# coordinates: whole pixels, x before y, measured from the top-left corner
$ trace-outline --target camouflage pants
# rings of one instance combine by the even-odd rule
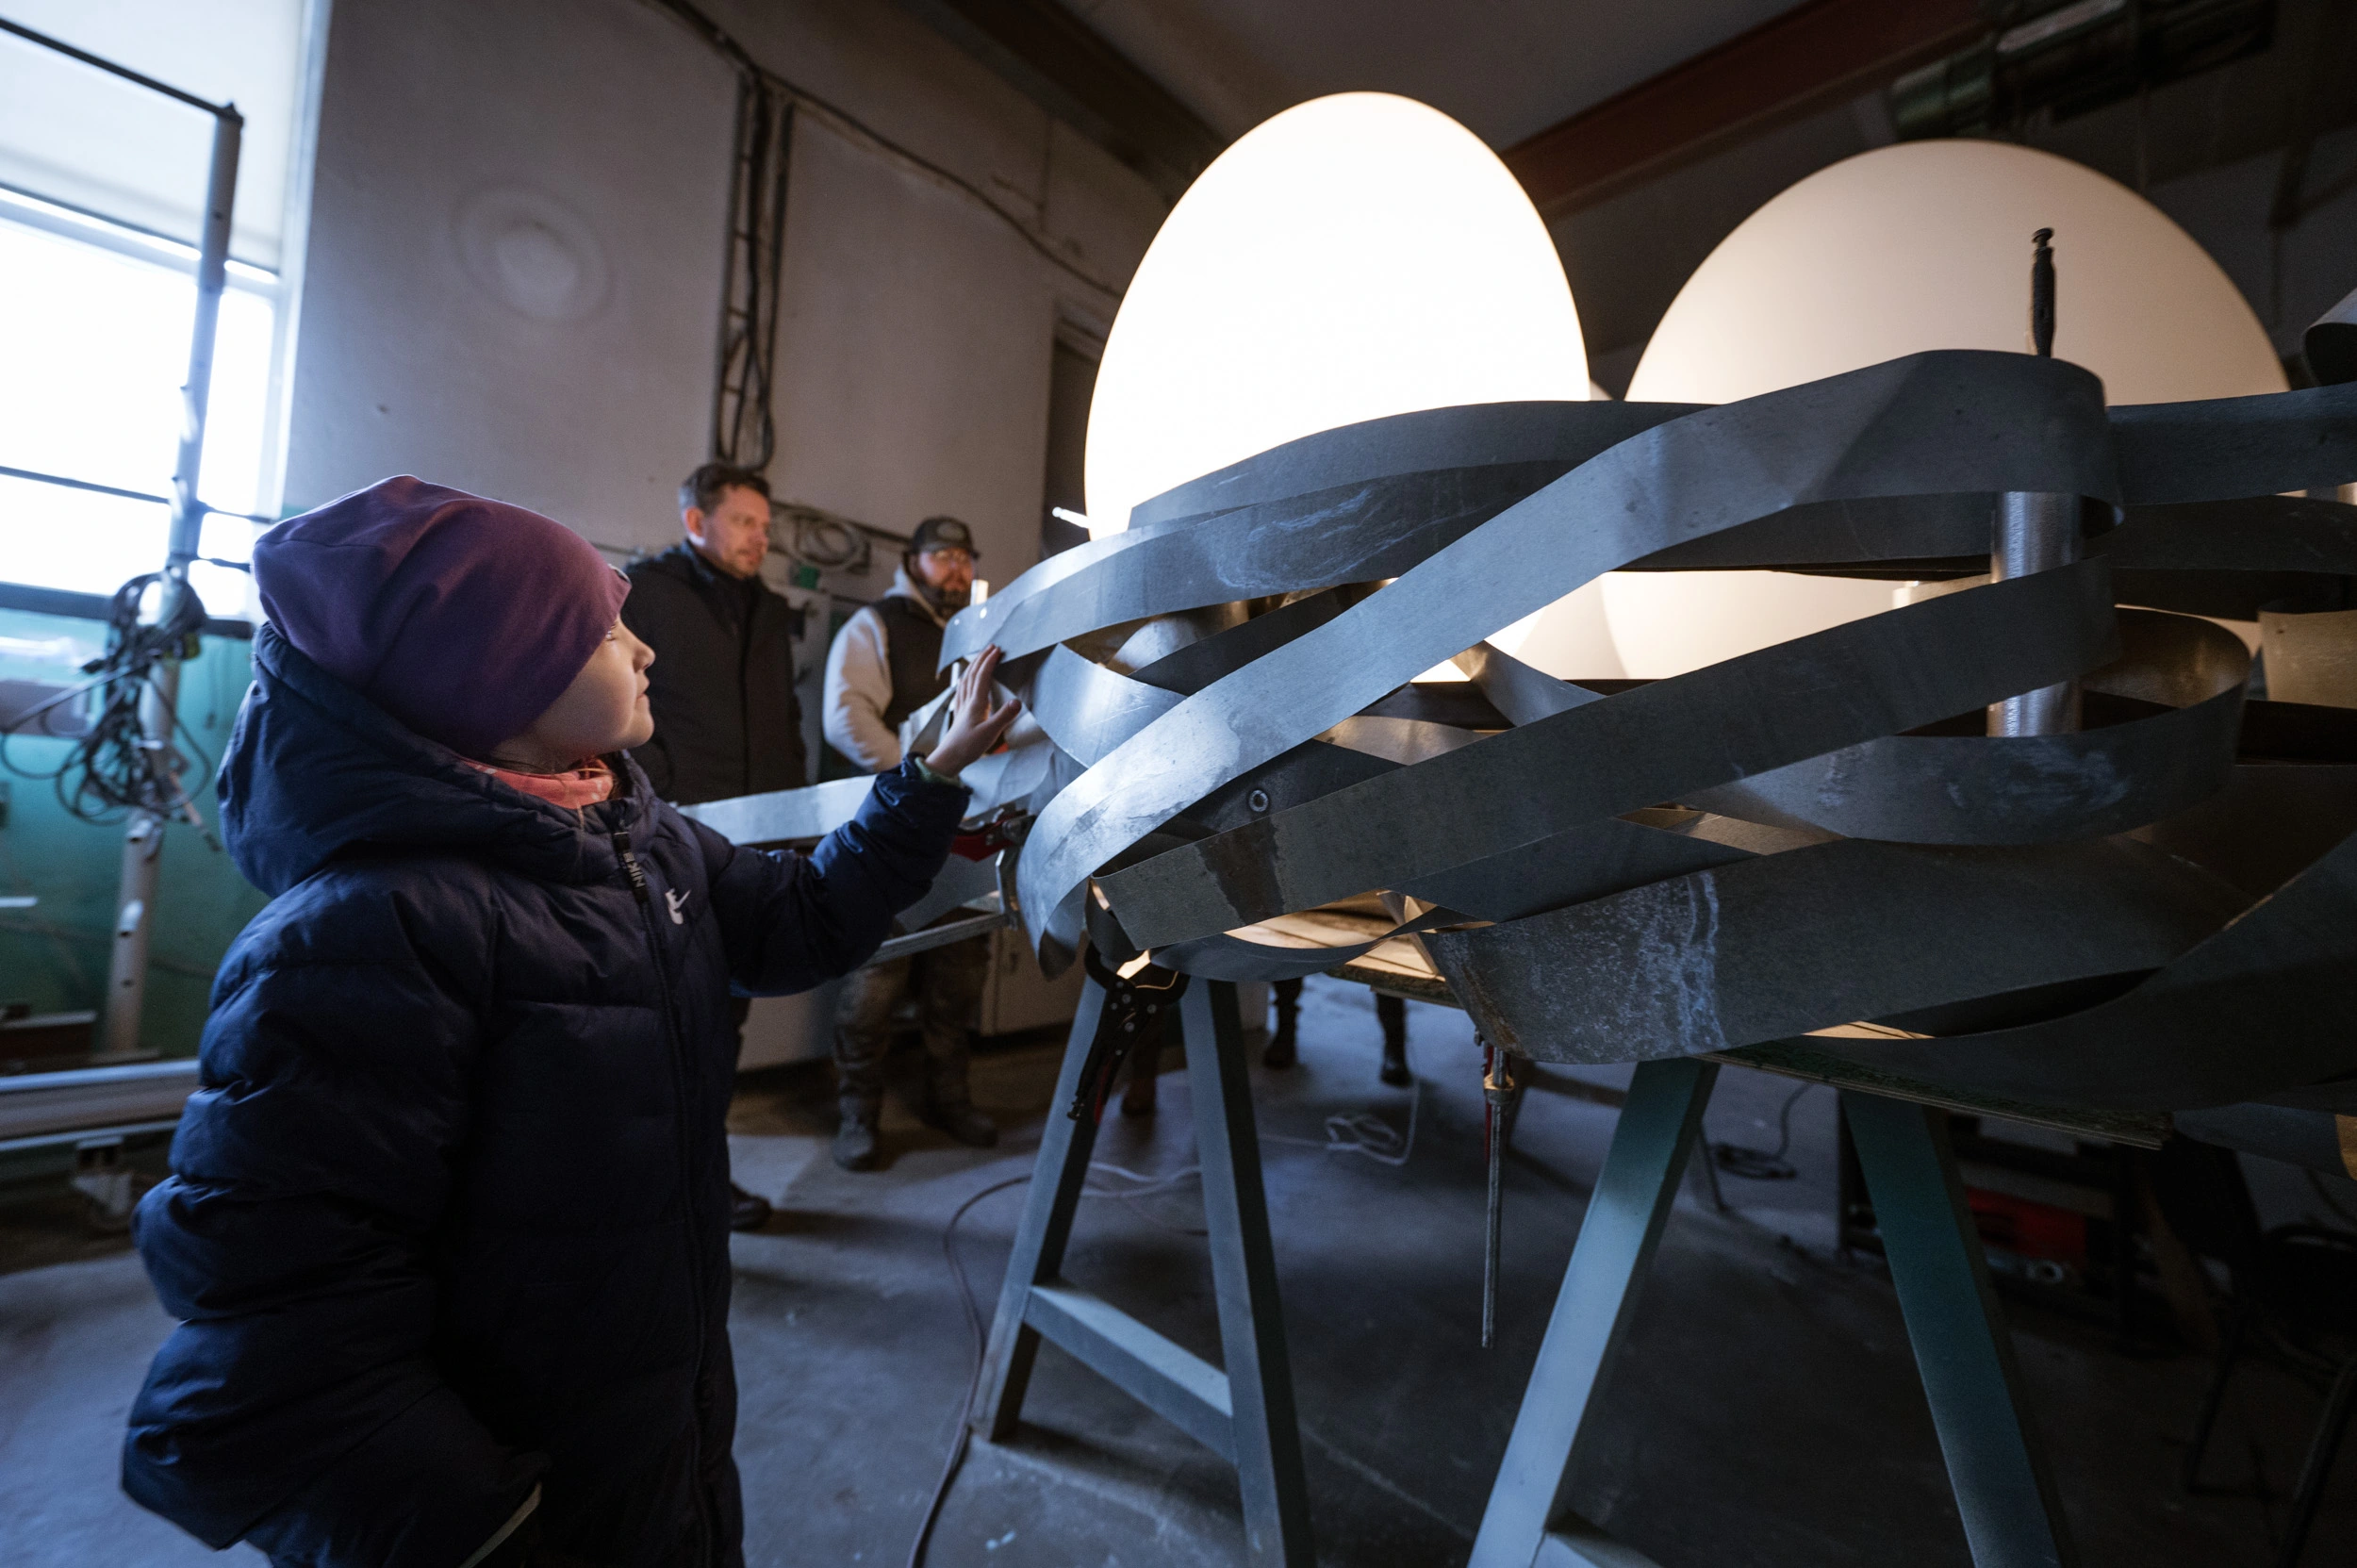
[[[893,1015],[905,996],[915,996],[927,1065],[927,1090],[933,1105],[955,1105],[968,1102],[969,1030],[976,1022],[988,963],[989,938],[971,938],[857,971],[847,978],[838,1007],[834,1047],[840,1090],[847,1098],[880,1099],[884,1086],[884,1061],[893,1036]]]

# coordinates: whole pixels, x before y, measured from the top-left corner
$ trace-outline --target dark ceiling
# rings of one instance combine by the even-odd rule
[[[1506,147],[1792,8],[1793,0],[1677,0],[1632,5],[1624,0],[1067,0],[1067,8],[1229,140],[1303,99],[1353,89],[1388,91],[1416,98],[1451,114],[1496,147]]]
[[[1903,72],[1986,41],[2015,18],[2056,12],[2056,0],[899,0],[1146,175],[1173,201],[1220,147],[1292,104],[1334,91],[1378,89],[1415,97],[1452,115],[1505,153],[1548,220],[1574,288],[1596,377],[1617,394],[1663,309],[1711,248],[1761,204],[1819,169],[1895,138],[1887,86]],[[2282,342],[2349,287],[2339,231],[2357,237],[2355,143],[2332,134],[2357,117],[2357,0],[2128,0],[2122,5],[2067,8],[2134,27],[2135,17],[2258,8],[2272,41],[2098,110],[2056,121],[2050,109],[1973,129],[2061,152],[2151,195],[2220,258]],[[2285,239],[2330,205],[2329,236],[2310,225],[2307,264],[2286,261]],[[2223,200],[2200,182],[2231,168],[2237,196]]]

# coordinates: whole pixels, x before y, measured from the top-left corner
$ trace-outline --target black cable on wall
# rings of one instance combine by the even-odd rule
[[[755,71],[740,75],[711,448],[715,460],[759,471],[766,470],[775,454],[776,433],[772,404],[778,314],[795,111],[795,100]]]
[[[647,0],[677,19],[746,74],[761,80],[799,106],[819,111],[824,117],[877,147],[964,192],[1006,223],[1041,256],[1071,277],[1114,301],[1122,296],[1124,289],[1096,277],[1055,250],[1033,226],[965,177],[913,150],[833,102],[802,88],[758,63],[726,29],[688,0]]]

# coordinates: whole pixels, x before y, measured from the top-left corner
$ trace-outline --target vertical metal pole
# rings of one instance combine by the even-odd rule
[[[196,275],[196,296],[187,379],[183,390],[183,425],[173,477],[170,565],[182,569],[197,556],[205,510],[197,499],[221,298],[223,290],[243,120],[231,106],[217,114]]]
[[[205,509],[198,497],[221,298],[223,287],[243,123],[232,106],[217,110],[196,275],[196,289],[187,377],[183,389],[183,420],[174,471],[166,573],[157,612],[160,620],[173,618],[186,590],[187,566],[199,555]],[[154,812],[137,811],[126,828],[99,1058],[134,1056],[140,1048],[144,984],[164,819]],[[146,742],[160,754],[172,746],[176,724],[178,661],[160,662],[141,708]]]
[[[1999,496],[1990,579],[2000,582],[2069,565],[2080,557],[2079,496],[2040,492],[2005,492]],[[2003,736],[2056,734],[2077,731],[2081,721],[2081,687],[2074,680],[2013,696],[1990,705],[1988,734]]]
[[[2010,1335],[1988,1276],[1986,1254],[1965,1197],[1941,1110],[1846,1091],[1842,1099],[1973,1561],[1980,1568],[2068,1568],[2077,1560],[2042,1444],[2027,1417]]]
[[[2044,492],[2004,492],[1999,497],[1991,557],[1991,580],[2000,582],[2066,566],[2080,559],[2080,498],[2074,495]],[[2081,690],[2077,682],[2067,682],[2008,698],[1988,707],[1988,734],[2004,737],[2074,733],[2081,725]],[[2034,354],[2051,358],[2055,317],[2055,281],[2049,230],[2040,229],[2035,237],[2030,335]]]
[[[1974,1561],[1984,1568],[2055,1568],[2077,1561],[2041,1442],[2026,1418],[2009,1332],[1988,1279],[1986,1254],[1966,1201],[1941,1111],[1845,1091],[1842,1105],[1874,1211]],[[2079,498],[2066,493],[2011,492],[2000,496],[1991,561],[1993,582],[2066,566],[2080,557]],[[2064,734],[2081,726],[2080,686],[2070,681],[2007,699],[1988,708],[1990,734],[2019,736]],[[2055,322],[2055,280],[2049,229],[2035,234],[2030,329],[2032,353],[2051,357]]]
[[[1637,1290],[1658,1243],[1720,1067],[1715,1064],[1686,1058],[1642,1063],[1637,1067],[1578,1237],[1472,1552],[1468,1568],[1528,1568],[1551,1529],[1566,1523],[1568,1477],[1583,1423],[1633,1316]]]

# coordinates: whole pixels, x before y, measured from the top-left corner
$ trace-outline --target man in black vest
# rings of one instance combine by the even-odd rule
[[[650,741],[634,752],[660,797],[679,805],[804,786],[807,775],[792,648],[799,614],[764,584],[758,572],[769,544],[770,501],[766,479],[751,470],[709,462],[698,468],[679,489],[684,542],[631,567],[621,619],[657,655],[647,671],[655,729]],[[770,1216],[770,1205],[733,1184],[734,1229],[758,1230]],[[750,1002],[738,998],[735,1019],[742,1028]]]
[[[886,596],[852,615],[833,640],[826,667],[824,731],[830,744],[865,772],[884,772],[901,762],[901,722],[946,688],[948,677],[937,669],[945,623],[969,602],[976,558],[970,528],[954,517],[932,517],[920,523]],[[929,1072],[923,1119],[964,1144],[990,1147],[997,1138],[994,1122],[972,1106],[967,1081],[968,1031],[977,1018],[989,953],[987,937],[973,938],[858,971],[847,979],[839,1008],[835,1048],[842,1100],[833,1158],[848,1170],[871,1170],[877,1163],[877,1130],[894,1009],[912,990],[917,999]]]

